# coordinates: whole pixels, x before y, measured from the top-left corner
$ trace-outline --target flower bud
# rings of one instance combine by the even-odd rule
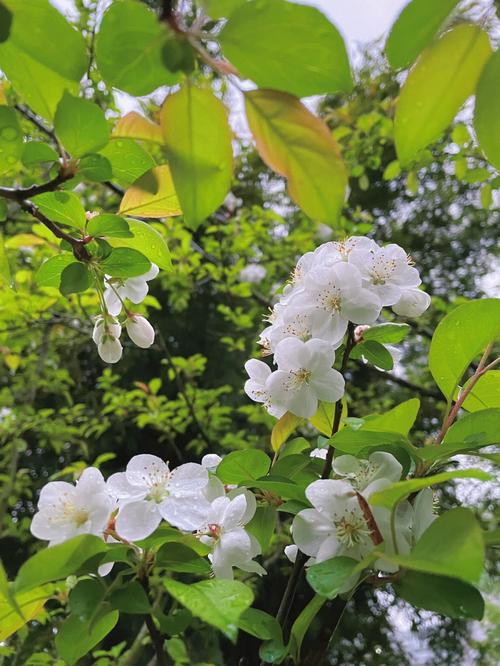
[[[154,329],[147,319],[142,316],[133,314],[128,317],[125,325],[129,336],[134,343],[139,347],[144,348],[148,348],[153,344],[155,336]]]
[[[358,325],[354,330],[354,340],[356,343],[360,343],[363,339],[364,333],[371,327],[368,325]]]
[[[423,314],[429,306],[431,302],[431,298],[427,293],[417,289],[409,289],[404,291],[402,295],[396,304],[392,306],[394,312],[399,315],[409,317],[417,317]]]
[[[98,353],[102,360],[107,363],[116,363],[121,359],[123,350],[120,342],[117,338],[105,333],[98,344]]]

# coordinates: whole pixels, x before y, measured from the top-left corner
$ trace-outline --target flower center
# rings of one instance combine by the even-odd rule
[[[303,383],[307,383],[312,375],[311,371],[305,368],[301,368],[295,371],[291,370],[289,373],[289,378],[284,386],[286,390],[296,391],[301,387]]]
[[[89,512],[83,509],[79,508],[75,508],[73,515],[73,522],[75,523],[76,527],[80,527],[84,525],[89,519]]]
[[[347,548],[351,548],[361,543],[370,537],[370,532],[362,514],[355,511],[351,511],[344,515],[337,521],[335,523],[337,537],[340,543]]]
[[[150,486],[149,492],[146,498],[148,500],[160,504],[169,494],[166,484],[159,481],[157,481]]]
[[[341,291],[336,287],[332,284],[331,284],[323,290],[319,296],[318,301],[319,307],[323,309],[328,312],[335,314],[339,313],[341,309],[342,301]]]
[[[396,261],[382,257],[378,257],[377,260],[373,262],[370,271],[370,275],[373,285],[384,285],[391,277],[395,271],[397,266]]]

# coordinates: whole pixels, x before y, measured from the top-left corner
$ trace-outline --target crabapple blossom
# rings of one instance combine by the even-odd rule
[[[408,289],[403,291],[399,299],[392,307],[393,310],[396,314],[407,317],[417,317],[423,314],[428,308],[430,306],[431,300],[430,296],[425,292],[415,288],[413,289]]]
[[[208,502],[204,496],[203,491],[208,482],[208,473],[201,465],[194,463],[183,464],[173,470],[159,457],[148,454],[140,454],[132,458],[128,464],[125,472],[113,474],[107,481],[109,493],[118,500],[119,511],[116,521],[116,531],[120,536],[132,541],[146,538],[156,529],[163,518],[171,525],[185,531],[195,531],[203,522],[208,509]]]
[[[270,367],[264,362],[255,359],[251,359],[245,363],[245,369],[249,377],[244,386],[245,393],[253,400],[257,402],[263,403],[268,412],[274,416],[279,417],[285,413],[286,408],[278,404],[271,396],[269,389],[267,385],[272,373]]]
[[[117,320],[113,317],[99,315],[95,321],[92,337],[97,346],[99,355],[104,362],[109,363],[115,363],[121,360],[123,349],[119,339],[121,333],[121,326]]]
[[[209,557],[215,577],[233,579],[233,567],[262,575],[266,571],[252,559],[261,553],[261,549],[257,540],[243,528],[250,521],[255,512],[255,505],[249,510],[246,493],[240,493],[231,499],[229,496],[221,496],[214,499],[206,516],[206,522],[198,530],[198,536],[201,542],[213,549]]]
[[[243,282],[254,283],[259,283],[266,277],[267,271],[265,267],[259,264],[249,264],[240,271],[239,276],[239,280]]]
[[[355,490],[364,494],[368,499],[372,493],[388,485],[388,482],[393,483],[400,480],[402,472],[402,466],[396,458],[389,453],[382,451],[376,451],[369,456],[368,460],[360,459],[348,454],[335,457],[332,464],[333,471],[338,475],[343,477],[352,484]]]
[[[125,279],[107,276],[106,279],[107,286],[104,292],[104,299],[107,310],[111,316],[115,316],[119,315],[122,309],[123,301],[127,299],[133,303],[138,304],[142,302],[146,296],[149,290],[148,282],[155,278],[159,272],[157,264],[151,263],[151,267],[148,272],[140,276]]]
[[[312,416],[317,411],[318,401],[335,402],[341,398],[344,392],[344,379],[340,373],[332,369],[335,353],[331,345],[322,340],[314,339],[304,342],[296,338],[290,337],[283,340],[277,345],[275,353],[275,361],[279,368],[268,377],[265,386],[271,397],[271,403],[282,405],[297,416],[306,418]]]
[[[109,493],[101,472],[97,469],[92,467],[84,470],[75,485],[60,481],[50,482],[42,488],[38,503],[38,511],[34,516],[30,528],[33,535],[37,538],[49,541],[49,545],[55,545],[81,534],[91,534],[102,537],[105,531],[115,506],[115,502]]]
[[[405,289],[418,287],[421,282],[418,270],[410,265],[410,259],[401,247],[395,244],[391,244],[385,247],[379,247],[368,250],[355,249],[351,252],[349,260],[359,271],[367,288],[378,296],[383,306],[391,306],[398,302]],[[370,323],[368,322],[356,322],[360,323]]]
[[[128,335],[134,344],[141,348],[149,348],[154,342],[155,336],[155,332],[153,327],[146,318],[140,315],[130,313],[127,317],[125,324]]]

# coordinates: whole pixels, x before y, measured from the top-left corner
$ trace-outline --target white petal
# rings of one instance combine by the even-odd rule
[[[113,289],[111,287],[107,287],[104,292],[104,299],[107,311],[111,315],[115,317],[119,315],[122,309],[122,303],[119,297],[115,291],[115,289],[118,291],[120,287]]]
[[[431,488],[427,488],[418,493],[414,501],[413,510],[414,508],[413,537],[415,542],[418,540],[430,525],[437,517],[433,511],[433,492]]]
[[[203,495],[211,504],[216,498],[225,496],[225,491],[224,484],[215,476],[211,475],[207,484],[203,490]]]
[[[321,339],[314,338],[304,343],[306,348],[310,354],[310,358],[307,366],[313,373],[319,369],[322,370],[333,365],[335,358],[335,352],[331,344]]]
[[[355,292],[351,292],[343,298],[342,305],[342,313],[347,319],[357,324],[370,324],[376,321],[381,312],[382,306],[378,295],[366,289],[360,289]]]
[[[345,481],[328,479],[320,479],[310,484],[306,489],[305,493],[307,498],[316,509],[332,519],[336,513],[341,512],[346,503],[353,497],[354,491],[351,485]]]
[[[223,552],[224,558],[231,562],[233,565],[250,560],[251,542],[249,536],[243,528],[237,528],[230,531],[223,531],[220,538],[219,545],[220,550]]]
[[[152,484],[159,483],[165,483],[169,480],[170,474],[167,464],[157,456],[149,454],[140,454],[131,458],[126,469],[126,476],[129,483],[140,488],[149,488]]]
[[[339,548],[339,544],[336,535],[333,534],[323,541],[318,551],[316,556],[316,560],[318,563],[332,558],[336,556],[338,552]]]
[[[140,499],[144,499],[148,491],[144,488],[133,485],[127,480],[127,476],[125,472],[119,472],[110,476],[107,481],[108,491],[114,497],[119,500],[125,500],[134,501]]]
[[[399,315],[409,317],[417,317],[424,313],[431,303],[431,299],[428,294],[418,289],[408,289],[403,292],[398,302],[393,305],[394,312]]]
[[[311,378],[310,385],[318,399],[326,402],[333,403],[339,400],[344,395],[345,389],[345,381],[342,375],[337,371],[333,369],[325,369],[325,371],[314,374]]]
[[[249,359],[245,364],[245,369],[251,380],[252,380],[259,384],[263,385],[268,377],[271,373],[271,369],[267,364],[262,361],[255,359]]]
[[[135,501],[127,504],[120,508],[119,512],[116,519],[116,530],[119,535],[124,538],[131,541],[135,541],[143,539],[152,534],[161,522],[161,516],[157,506],[154,502],[142,501]]]
[[[131,340],[140,348],[149,348],[154,343],[155,335],[154,328],[146,318],[139,315],[133,315],[128,317],[125,324],[127,332]]]
[[[284,552],[285,556],[291,561],[289,562],[295,563],[297,557],[298,551],[298,547],[296,544],[292,544],[285,547]]]
[[[169,481],[169,491],[178,496],[183,496],[197,494],[201,492],[208,482],[208,472],[202,465],[195,463],[186,463],[172,470]]]
[[[297,370],[301,368],[308,368],[310,357],[310,353],[305,343],[297,338],[289,337],[281,341],[276,347],[274,355],[274,361],[277,365],[279,370],[289,371],[290,370]]]
[[[162,502],[158,506],[161,516],[171,525],[185,531],[194,531],[198,529],[207,522],[207,517],[209,514],[211,506],[207,499],[200,494],[199,496],[183,497],[169,496]]]
[[[149,290],[147,282],[141,277],[127,279],[123,287],[122,296],[129,299],[132,303],[137,304],[141,303],[146,296]]]
[[[242,520],[247,508],[247,502],[245,494],[239,494],[229,502],[225,509],[221,522],[225,530],[232,530],[242,524]]]
[[[118,362],[122,356],[122,346],[119,340],[116,338],[105,335],[98,345],[98,351],[99,355],[104,362],[112,364]]]
[[[63,499],[66,501],[69,500],[73,500],[76,494],[76,487],[69,483],[58,481],[48,483],[42,488],[38,502],[38,508],[40,509],[45,508],[58,503]]]
[[[236,566],[243,571],[251,573],[255,573],[262,576],[267,574],[267,571],[258,563],[252,560],[246,560],[248,561],[238,563]]]
[[[342,476],[346,476],[350,478],[354,478],[361,468],[359,460],[354,456],[346,454],[334,458],[332,465],[334,472]]]
[[[106,485],[102,473],[96,468],[90,467],[85,469],[80,476],[76,485],[76,495],[81,496],[87,494],[91,495],[95,493],[99,493],[105,491]]]
[[[314,509],[304,509],[295,516],[293,523],[293,538],[295,543],[304,554],[315,557],[324,541],[335,534],[335,528],[331,521],[321,513]]]
[[[246,502],[246,508],[242,516],[240,521],[242,525],[246,525],[253,517],[255,513],[257,506],[255,495],[249,490],[245,488],[236,488],[228,492],[228,496],[231,500],[240,495],[244,495]]]
[[[201,462],[202,467],[215,474],[215,472],[222,459],[219,455],[215,454],[207,454],[202,457]]]
[[[151,262],[151,266],[150,270],[146,273],[139,277],[143,279],[143,280],[150,281],[157,277],[159,273],[159,268],[155,263]]]
[[[227,579],[232,580],[234,577],[231,563],[227,559],[217,543],[215,547],[214,551],[210,557],[211,562],[213,571],[216,578],[223,579]]]

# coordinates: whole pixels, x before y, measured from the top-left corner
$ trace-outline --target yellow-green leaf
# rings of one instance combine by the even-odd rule
[[[5,250],[5,246],[2,233],[0,233],[0,285],[4,284],[5,285],[12,285],[10,269],[8,261]]]
[[[496,169],[500,169],[500,51],[496,51],[487,63],[482,73],[477,87],[474,120],[474,125],[480,145],[490,162],[494,165]]]
[[[491,370],[481,376],[461,406],[469,412],[473,412],[491,408],[500,408],[500,370]],[[470,382],[466,382],[462,390],[466,390]]]
[[[303,420],[290,412],[286,412],[277,422],[274,426],[271,435],[271,444],[274,451],[278,451],[288,438],[295,430],[302,421]]]
[[[172,268],[170,253],[166,239],[154,228],[146,222],[129,218],[131,219],[127,220],[130,232],[134,235],[132,238],[117,237],[107,239],[108,243],[114,247],[127,247],[135,249],[143,253],[149,260],[165,270],[171,270]]]
[[[139,178],[125,193],[120,204],[119,213],[129,215],[153,218],[159,218],[180,215],[182,211],[175,191],[170,170],[166,164],[152,169]]]
[[[49,598],[53,590],[53,586],[48,585],[35,588],[27,592],[16,595],[14,599],[22,614],[21,618],[14,605],[5,597],[0,597],[0,641],[3,641],[21,628],[28,622],[34,619],[43,612],[44,605]]]
[[[336,222],[344,202],[347,183],[347,174],[338,146],[324,122],[315,116],[294,96],[284,93],[271,90],[257,90],[245,93],[245,104],[249,125],[255,139],[258,151],[264,161],[274,170],[288,179],[288,193],[308,216],[332,224]]]
[[[394,127],[394,135],[399,160],[404,167],[415,159],[420,151],[439,138],[442,133],[451,122],[462,105],[474,91],[484,65],[490,56],[491,48],[488,36],[480,27],[470,24],[461,24],[449,31],[424,51],[412,70],[404,84],[397,104]]]
[[[134,111],[133,111],[120,118],[112,133],[113,137],[120,138],[128,138],[149,141],[157,143],[163,143],[163,137],[160,125],[153,122],[147,118]]]
[[[230,189],[232,174],[232,160],[231,131],[228,124],[227,113],[223,104],[210,90],[195,87],[187,83],[177,92],[168,96],[162,108],[161,117],[162,130],[168,159],[175,187],[187,225],[194,229],[221,205]]]

